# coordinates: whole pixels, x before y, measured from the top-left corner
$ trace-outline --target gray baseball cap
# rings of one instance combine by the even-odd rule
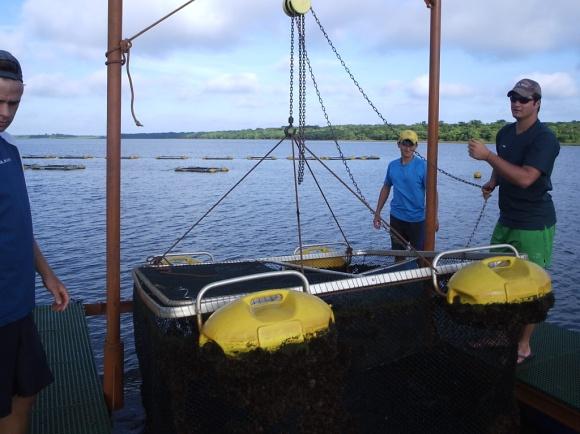
[[[523,97],[528,98],[536,97],[537,98],[541,98],[541,89],[540,85],[536,81],[529,79],[525,78],[517,82],[513,88],[513,89],[509,91],[507,95],[508,97],[515,93]]]
[[[18,81],[23,82],[22,72],[21,67],[17,59],[9,52],[4,50],[0,50],[0,77],[4,78]]]

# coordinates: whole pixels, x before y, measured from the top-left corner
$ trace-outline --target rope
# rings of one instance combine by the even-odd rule
[[[112,61],[106,60],[105,65],[116,63],[119,63],[126,66],[127,75],[130,87],[131,95],[131,113],[136,126],[141,127],[144,125],[136,118],[134,107],[135,95],[132,78],[129,70],[130,50],[132,47],[132,41],[179,11],[196,0],[190,0],[182,5],[134,35],[128,39],[124,39],[119,42],[119,46],[107,51],[105,55],[107,59],[112,52],[120,50],[122,58],[120,61]]]
[[[176,13],[190,4],[196,0],[190,0],[185,3],[174,10],[155,22],[139,32],[134,35],[127,40],[132,41],[143,34],[163,21]]]
[[[129,84],[131,93],[131,101],[130,103],[131,113],[136,126],[141,127],[144,125],[137,119],[135,114],[134,105],[134,101],[135,99],[133,83],[131,75],[129,66],[130,62],[130,49],[132,46],[132,42],[129,40],[125,40],[120,42],[127,45],[123,52],[123,57],[125,57],[125,51],[126,53],[126,70]]]

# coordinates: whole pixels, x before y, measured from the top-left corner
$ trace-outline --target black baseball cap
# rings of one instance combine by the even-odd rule
[[[4,78],[18,81],[23,82],[22,72],[20,64],[16,58],[9,52],[4,50],[0,50],[0,77]]]

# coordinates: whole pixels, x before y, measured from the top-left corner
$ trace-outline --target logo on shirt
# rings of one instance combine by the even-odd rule
[[[1,159],[0,160],[0,165],[2,165],[8,163],[12,161],[12,158],[8,157],[9,158]]]

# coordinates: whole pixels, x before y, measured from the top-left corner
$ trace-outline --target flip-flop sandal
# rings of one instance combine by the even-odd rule
[[[534,358],[535,354],[531,352],[527,355],[523,355],[525,354],[518,353],[517,365],[521,365],[529,361]]]

